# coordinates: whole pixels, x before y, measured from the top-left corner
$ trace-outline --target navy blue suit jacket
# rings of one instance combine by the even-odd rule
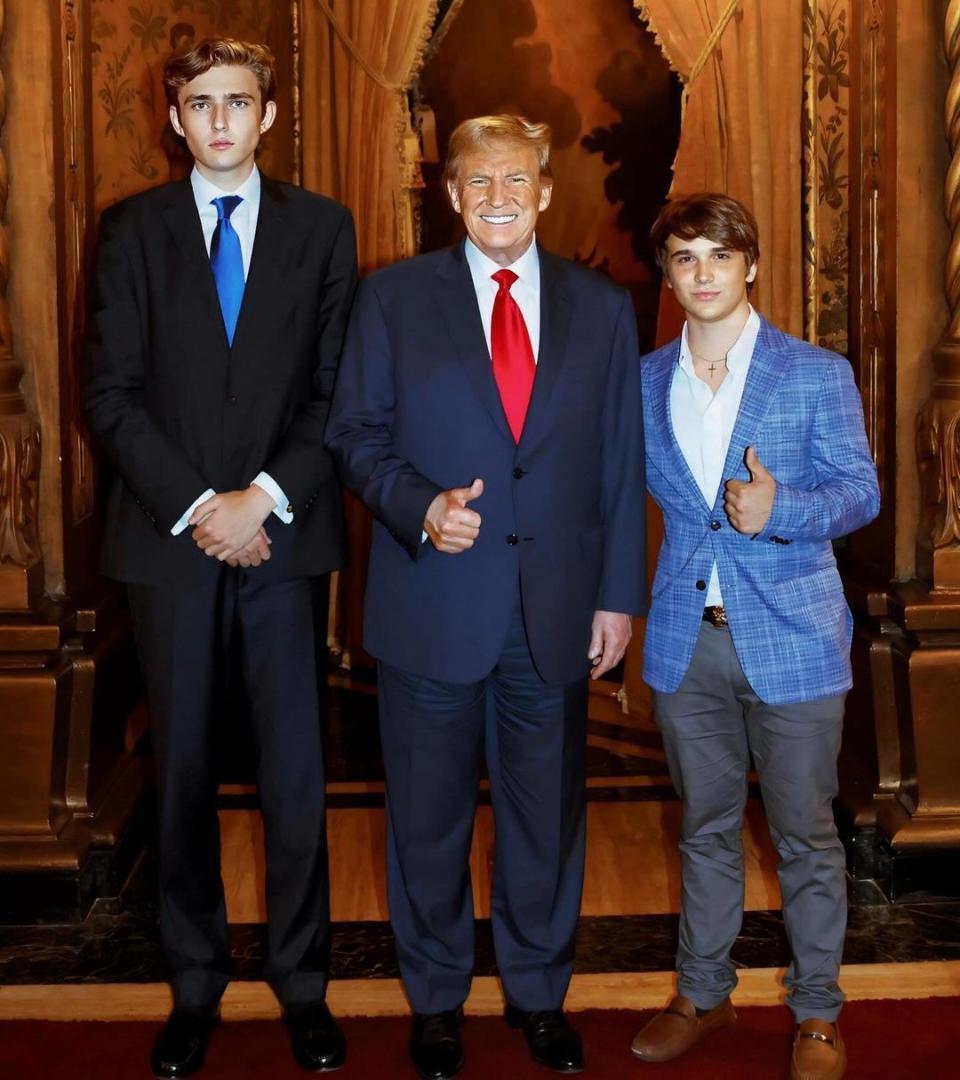
[[[453,682],[476,681],[492,671],[503,645],[519,582],[529,643],[538,672],[548,683],[566,683],[587,675],[592,615],[596,609],[638,614],[645,604],[645,485],[639,353],[630,294],[599,274],[541,250],[541,336],[535,384],[521,442],[515,445],[500,404],[468,263],[461,245],[395,264],[370,276],[361,286],[350,322],[326,437],[344,478],[375,516],[365,609],[365,647],[377,658],[418,675]],[[472,548],[459,555],[442,554],[421,538],[426,509],[440,491],[469,485],[479,476],[485,493],[469,505],[483,517],[479,537]]]

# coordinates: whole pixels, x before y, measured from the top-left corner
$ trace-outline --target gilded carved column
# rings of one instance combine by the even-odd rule
[[[7,159],[0,147],[0,610],[23,610],[29,608],[40,578],[40,553],[38,537],[38,507],[40,464],[40,430],[20,389],[25,367],[14,357],[6,292],[9,275],[9,259],[6,230],[4,223],[8,192]],[[0,132],[6,115],[6,88],[3,72],[0,70]],[[4,35],[5,0],[0,0],[0,41]]]
[[[944,336],[933,355],[936,379],[931,397],[919,414],[917,425],[917,450],[921,484],[922,508],[917,547],[917,573],[939,590],[960,590],[960,0],[949,0],[945,16],[945,49],[950,71],[950,79],[946,97],[945,123],[951,158],[945,183],[945,206],[951,234],[945,269],[945,288],[950,314],[950,323]]]

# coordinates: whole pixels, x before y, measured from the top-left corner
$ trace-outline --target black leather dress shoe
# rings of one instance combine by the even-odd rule
[[[155,1040],[150,1057],[150,1066],[155,1077],[164,1079],[186,1077],[196,1073],[204,1064],[209,1034],[217,1022],[216,1009],[187,1009],[175,1008]]]
[[[434,1014],[415,1014],[410,1037],[409,1053],[420,1080],[445,1080],[456,1075],[463,1068],[464,1060],[460,1031],[463,1021],[462,1009]]]
[[[540,1064],[557,1072],[567,1074],[580,1073],[584,1068],[584,1058],[580,1035],[571,1028],[562,1010],[526,1012],[508,1004],[504,1017],[510,1025],[523,1031],[534,1060]]]
[[[287,1007],[284,1019],[289,1031],[294,1058],[301,1067],[309,1071],[326,1072],[337,1070],[345,1063],[347,1048],[344,1036],[325,1003],[321,1001],[304,1006]]]

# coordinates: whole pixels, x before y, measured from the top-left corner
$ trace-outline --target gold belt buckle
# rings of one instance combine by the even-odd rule
[[[728,622],[727,615],[724,607],[720,605],[712,605],[704,608],[704,613],[703,618],[717,628],[728,627]]]

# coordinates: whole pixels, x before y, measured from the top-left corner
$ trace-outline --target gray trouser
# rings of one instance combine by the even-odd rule
[[[691,664],[676,693],[654,693],[656,719],[661,730],[671,779],[683,802],[681,837],[682,898],[677,962],[679,992],[703,1010],[721,1003],[737,983],[729,952],[741,927],[744,892],[742,828],[750,753],[758,774],[770,833],[781,860],[778,868],[784,919],[793,957],[787,973],[788,1004],[797,1022],[812,1017],[835,1020],[844,999],[837,981],[846,925],[845,860],[831,808],[837,789],[837,757],[840,745],[845,694],[790,705],[769,705],[759,700],[742,672],[729,631],[704,623]]]

